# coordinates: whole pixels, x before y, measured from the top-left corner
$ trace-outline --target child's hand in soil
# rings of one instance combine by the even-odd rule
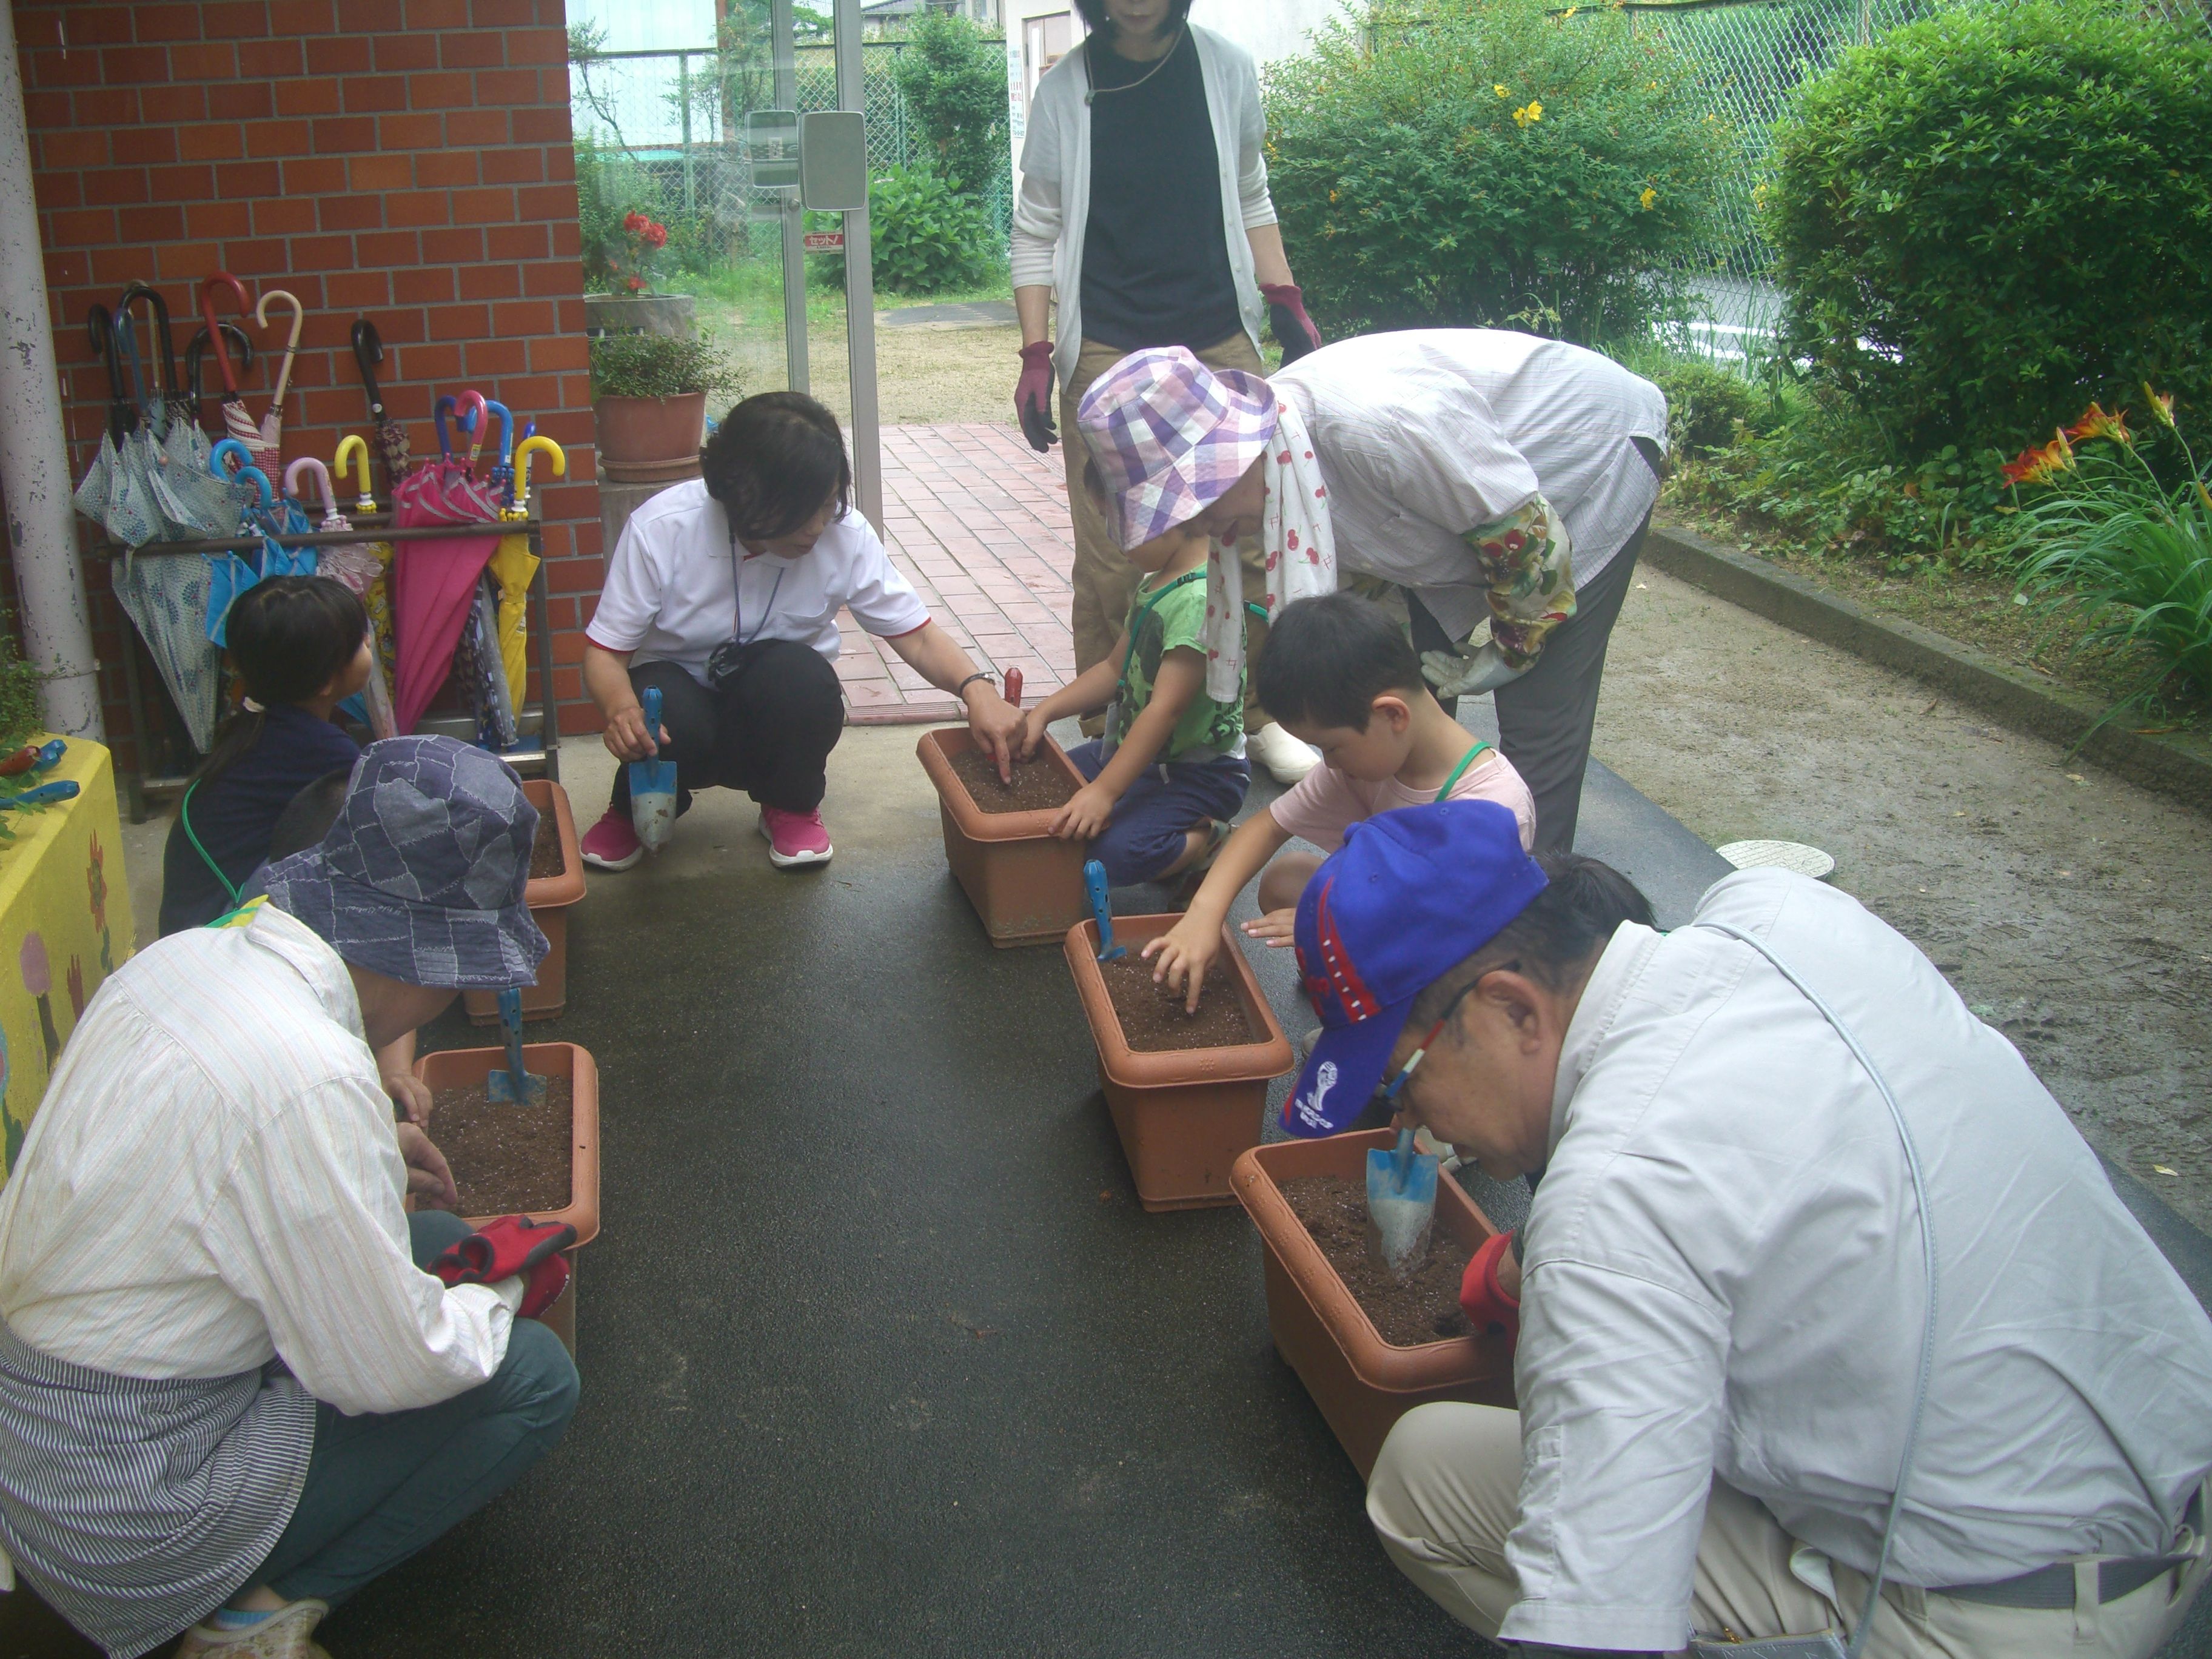
[[[1283,948],[1295,945],[1295,908],[1285,908],[1267,913],[1256,919],[1242,924],[1242,930],[1248,937],[1266,942],[1271,948]]]
[[[1052,835],[1064,840],[1093,840],[1107,828],[1116,797],[1095,781],[1079,789],[1060,810],[1052,826]]]
[[[1205,977],[1222,944],[1218,927],[1209,928],[1187,915],[1165,933],[1147,943],[1139,953],[1147,961],[1158,957],[1152,979],[1174,992],[1187,992],[1186,1006],[1188,1012],[1195,1014]]]
[[[1025,762],[1033,757],[1046,733],[1047,722],[1040,708],[1024,711],[1012,738],[1013,753],[1018,760]]]
[[[453,1211],[459,1205],[458,1190],[447,1160],[420,1127],[411,1123],[403,1122],[395,1126],[398,1147],[407,1170],[408,1189],[418,1208]]]

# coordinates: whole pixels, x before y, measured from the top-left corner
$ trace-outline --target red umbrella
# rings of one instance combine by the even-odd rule
[[[200,307],[224,389],[221,406],[224,436],[238,440],[251,451],[260,443],[260,433],[246,408],[224,340],[224,331],[217,319],[214,300],[218,290],[227,291],[236,301],[236,309],[242,314],[252,309],[242,283],[232,274],[220,270],[204,280],[200,288]]]
[[[486,564],[499,545],[496,534],[405,540],[396,543],[391,583],[398,650],[394,696],[396,725],[400,733],[410,732],[452,671],[453,655]],[[394,527],[497,523],[498,510],[483,487],[468,476],[465,465],[453,457],[446,422],[457,400],[449,396],[439,398],[434,415],[442,457],[417,466],[395,490]]]

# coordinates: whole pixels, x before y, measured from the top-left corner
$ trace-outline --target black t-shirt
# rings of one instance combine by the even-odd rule
[[[189,803],[190,823],[200,842],[235,887],[241,887],[266,856],[277,820],[299,791],[333,771],[352,767],[362,752],[357,744],[336,725],[290,704],[268,708],[260,734],[252,746],[221,775],[192,789]],[[233,908],[232,899],[179,823],[173,825],[164,848],[164,881],[159,921],[161,936],[205,924]]]
[[[1123,58],[1095,36],[1083,46],[1095,97],[1091,106],[1091,195],[1079,288],[1083,337],[1126,350],[1175,344],[1200,350],[1217,345],[1243,328],[1226,246],[1218,154],[1197,48],[1187,27],[1166,60],[1139,64]]]

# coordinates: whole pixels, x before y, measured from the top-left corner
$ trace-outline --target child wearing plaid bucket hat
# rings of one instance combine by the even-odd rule
[[[1054,832],[1064,838],[1087,838],[1115,885],[1166,878],[1202,866],[1223,842],[1248,787],[1241,680],[1223,696],[1206,683],[1207,556],[1219,526],[1255,509],[1256,463],[1276,430],[1276,405],[1262,379],[1237,370],[1209,371],[1185,348],[1140,351],[1124,358],[1096,382],[1079,408],[1079,425],[1091,455],[1085,483],[1139,578],[1113,652],[1027,713],[1017,746],[1030,755],[1052,720],[1110,706],[1104,736],[1071,750],[1069,758],[1090,781],[1061,811]]]

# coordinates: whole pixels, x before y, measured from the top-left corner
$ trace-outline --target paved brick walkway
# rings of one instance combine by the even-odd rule
[[[1068,620],[1073,551],[1060,453],[1036,455],[1012,427],[977,423],[889,427],[882,431],[886,538],[896,562],[915,584],[939,623],[976,659],[979,667],[1023,670],[1025,702],[1060,688],[1074,674]],[[956,718],[957,705],[923,681],[884,645],[840,615],[844,648],[836,665],[858,724],[920,723]]]

